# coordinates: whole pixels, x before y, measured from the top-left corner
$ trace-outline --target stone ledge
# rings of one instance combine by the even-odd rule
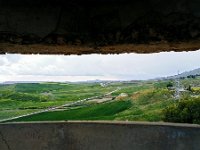
[[[41,121],[27,122],[14,122],[0,123],[0,125],[18,124],[20,125],[21,124],[106,124],[110,125],[108,124],[117,125],[139,125],[156,126],[164,126],[181,127],[189,127],[200,128],[200,125],[198,124],[179,123],[162,122],[154,122],[138,121],[82,121],[76,120],[78,121],[45,121],[39,122]]]

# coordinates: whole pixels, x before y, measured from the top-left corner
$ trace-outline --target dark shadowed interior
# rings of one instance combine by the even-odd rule
[[[46,0],[0,0],[0,53],[31,53],[54,54],[66,54],[115,53],[134,52],[143,53],[147,53],[163,51],[181,51],[196,50],[200,48],[200,1],[196,0],[131,0]]]

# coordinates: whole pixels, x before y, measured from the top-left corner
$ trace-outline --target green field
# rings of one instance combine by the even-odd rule
[[[46,112],[40,113],[19,118],[9,121],[53,121],[76,120],[117,120],[140,121],[163,121],[163,110],[167,107],[176,105],[177,101],[174,97],[175,90],[167,88],[170,82],[174,87],[176,83],[172,80],[156,81],[150,81],[126,82],[115,82],[109,83],[104,87],[97,83],[35,83],[4,85],[0,85],[0,120],[5,119],[43,110],[53,107],[78,101],[82,99],[97,96],[100,100],[108,97],[111,99],[101,102],[89,100],[68,106]],[[200,78],[190,79],[185,79],[179,80],[184,88],[191,86],[194,91],[187,91],[181,94],[182,98],[194,96],[198,97],[200,95],[196,92],[199,88]],[[105,94],[115,90],[120,89],[109,95],[105,96]]]
[[[112,86],[102,88],[99,84],[78,84],[48,83],[37,83],[29,84],[31,83],[28,84],[21,84],[5,85],[1,85],[0,88],[0,119],[5,119],[33,112],[35,112],[51,107],[58,106],[76,101],[86,98],[92,97],[95,96],[100,96],[117,88],[114,85]]]

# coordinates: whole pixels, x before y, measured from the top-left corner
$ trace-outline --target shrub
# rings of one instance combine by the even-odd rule
[[[168,87],[166,88],[172,88],[173,87],[173,83],[172,82],[168,82],[166,86]]]
[[[163,120],[167,122],[171,122],[188,123],[193,123],[200,124],[200,98],[192,98],[185,100],[181,100],[181,101],[176,103],[175,105],[168,107],[163,111],[164,115],[164,116]]]

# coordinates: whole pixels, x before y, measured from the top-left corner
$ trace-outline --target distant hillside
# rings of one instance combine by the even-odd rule
[[[1,83],[2,84],[11,84],[24,83],[41,83],[45,81],[6,81]]]
[[[200,68],[196,69],[189,71],[184,72],[178,75],[167,77],[171,79],[172,78],[179,78],[184,77],[193,76],[200,75]]]

